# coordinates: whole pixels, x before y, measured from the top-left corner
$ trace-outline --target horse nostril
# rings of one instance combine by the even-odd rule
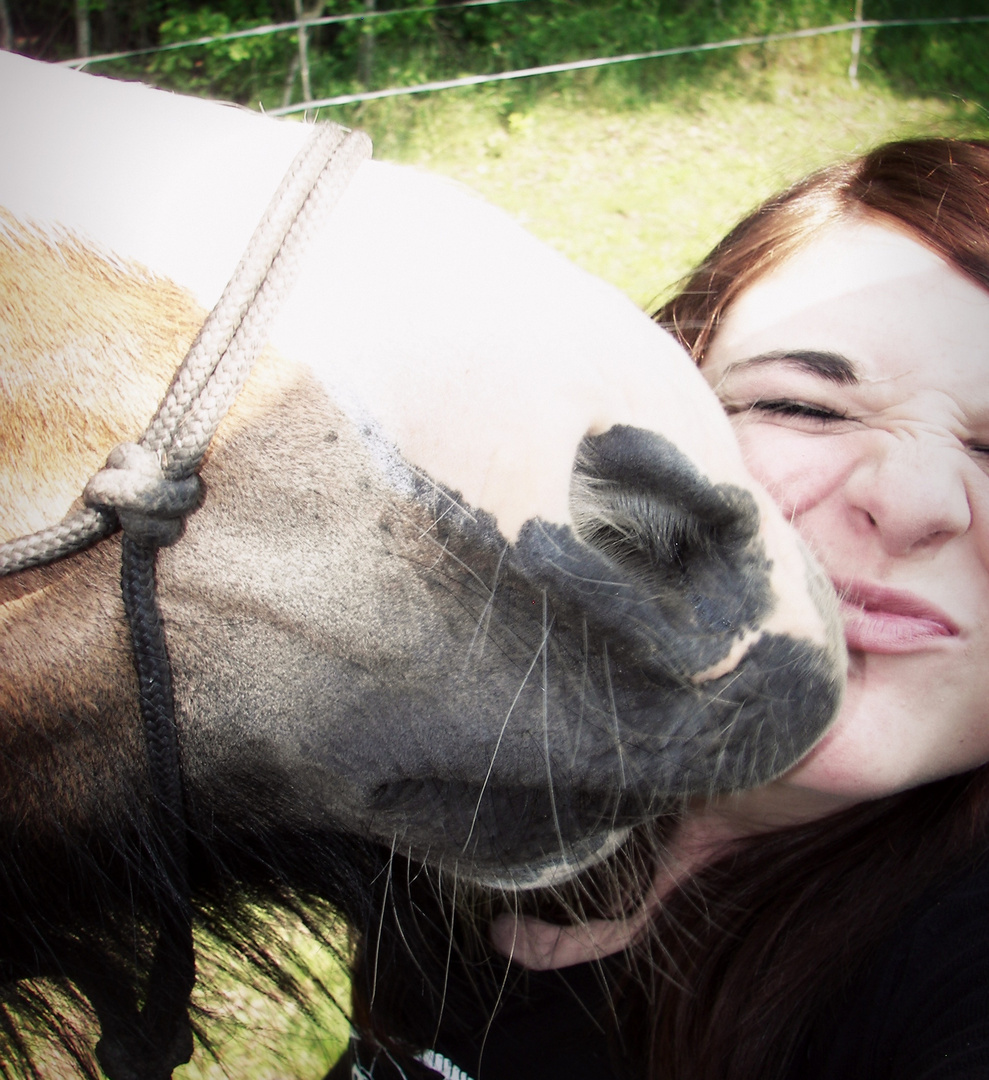
[[[576,529],[583,540],[601,552],[663,612],[665,622],[674,630],[689,635],[739,635],[753,626],[769,606],[768,563],[759,537],[760,515],[755,501],[748,492],[730,485],[712,483],[703,477],[681,451],[661,435],[618,425],[603,434],[585,438],[577,460],[571,494],[571,507]]]
[[[713,552],[724,546],[723,529],[702,520],[679,505],[673,504],[661,493],[626,488],[606,482],[588,481],[589,490],[581,496],[578,534],[587,542],[600,550],[627,574],[641,580],[659,576],[671,578],[683,577],[697,560],[710,557]]]

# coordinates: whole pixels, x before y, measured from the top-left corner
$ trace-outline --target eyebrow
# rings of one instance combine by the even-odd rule
[[[853,362],[841,354],[830,352],[798,349],[773,351],[746,358],[730,365],[728,372],[756,365],[775,363],[787,363],[807,372],[839,385],[853,385],[859,383],[859,375]]]

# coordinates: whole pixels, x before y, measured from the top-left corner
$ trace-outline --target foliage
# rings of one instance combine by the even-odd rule
[[[208,45],[153,54],[144,72],[158,85],[214,97],[239,99],[256,97],[262,88],[278,80],[286,69],[290,60],[289,45],[285,35],[264,35],[216,41]],[[201,10],[172,14],[158,25],[160,45],[211,37],[217,37],[270,22],[270,16],[261,19],[242,16],[233,18],[225,12]]]
[[[892,85],[908,90],[942,94],[948,92],[989,105],[989,23],[980,25],[889,28],[873,34],[870,44],[870,56],[875,67]],[[935,12],[921,0],[870,0],[870,17],[878,19],[904,19],[937,16],[989,16],[989,5],[983,0],[956,0],[936,6]]]
[[[580,59],[672,48],[844,22],[852,17],[855,0],[526,0],[470,9],[455,8],[452,0],[302,0],[305,10],[334,15],[360,14],[369,6],[395,15],[310,28],[307,33],[312,95],[318,98],[362,89],[360,71],[372,86],[412,84],[477,72],[488,73]],[[293,0],[9,0],[17,47],[30,54],[55,58],[74,54],[76,4],[88,5],[94,52],[167,44],[295,18]],[[238,39],[104,64],[99,70],[155,82],[177,89],[273,107],[298,94],[298,34],[284,30],[278,34]],[[865,31],[859,70],[863,81],[931,93],[954,93],[989,105],[989,24],[887,29]],[[722,50],[627,65],[604,74],[582,77],[622,86],[631,94],[667,95],[686,84],[712,87],[725,77],[741,77],[782,66],[834,75],[848,68],[848,33],[808,40]],[[989,15],[989,0],[865,0],[865,16],[872,19]],[[528,98],[568,84],[567,78],[546,78],[513,92]]]

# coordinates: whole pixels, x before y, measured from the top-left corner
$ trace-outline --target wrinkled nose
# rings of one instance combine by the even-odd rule
[[[869,446],[850,473],[844,485],[845,496],[860,529],[874,531],[889,555],[901,555],[943,543],[968,531],[973,521],[966,475],[973,466],[961,449],[935,441],[888,432],[876,432]]]

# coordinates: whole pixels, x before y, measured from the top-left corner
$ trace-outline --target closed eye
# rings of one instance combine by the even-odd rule
[[[823,425],[849,419],[848,415],[820,405],[793,399],[773,399],[771,400],[759,400],[744,405],[736,404],[726,405],[726,411],[731,415],[754,411],[777,416],[804,419]]]

